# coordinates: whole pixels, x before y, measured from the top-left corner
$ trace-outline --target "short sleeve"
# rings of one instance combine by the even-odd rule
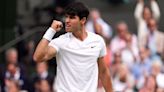
[[[57,38],[52,40],[51,40],[49,44],[49,46],[50,46],[56,49],[57,52],[59,52],[59,46],[58,42],[59,44],[59,39]]]
[[[70,33],[65,33],[67,34],[64,34],[60,36],[59,37],[54,39],[50,41],[49,46],[50,46],[56,49],[57,53],[60,51],[63,46],[66,46],[63,44],[67,44],[65,43],[69,42]]]
[[[102,57],[106,55],[107,53],[106,49],[106,45],[103,38],[102,37],[100,41],[101,45],[101,48],[99,57]]]

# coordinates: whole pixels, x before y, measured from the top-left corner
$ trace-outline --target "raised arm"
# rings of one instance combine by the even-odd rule
[[[101,24],[98,23],[99,18],[100,20],[100,15],[99,11],[95,9],[96,10],[92,10],[90,14],[91,17],[93,22],[93,25],[95,33],[96,33],[103,36],[103,32],[102,29],[103,29]]]
[[[34,61],[39,62],[47,61],[48,60],[54,57],[55,56],[57,51],[56,50],[56,49],[50,46],[48,46],[49,43],[52,39],[54,35],[58,30],[59,32],[62,26],[62,22],[54,20],[53,23],[52,23],[50,28],[48,29],[39,43],[34,53],[33,57]]]
[[[104,61],[104,57],[100,57],[98,60],[99,76],[99,78],[100,78],[104,88],[105,88],[105,92],[113,92],[112,81],[111,80],[111,76],[109,70],[105,64]]]
[[[152,14],[155,19],[157,20],[155,21],[158,21],[160,17],[160,10],[156,0],[151,0],[151,4]]]
[[[141,19],[142,19],[142,15],[144,7],[144,1],[142,0],[138,0],[138,2],[135,9],[134,16],[137,21]]]

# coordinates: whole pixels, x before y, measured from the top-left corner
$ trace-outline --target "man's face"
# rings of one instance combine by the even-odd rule
[[[81,30],[81,23],[80,18],[76,15],[74,16],[70,15],[66,15],[65,18],[65,26],[66,32],[72,32]]]
[[[17,56],[18,58],[17,53],[18,52],[12,51],[6,56],[6,60],[9,62],[16,63],[17,61]]]
[[[47,65],[44,63],[38,63],[36,67],[37,72],[38,74],[42,74],[43,72],[47,71]]]
[[[151,19],[149,20],[147,25],[150,31],[152,32],[156,30],[157,28],[156,21],[153,19]]]
[[[149,8],[147,7],[145,7],[143,11],[143,17],[146,21],[147,20],[151,18],[151,12]]]
[[[7,67],[8,72],[9,72],[14,75],[16,72],[17,71],[17,67],[13,64],[9,64]]]
[[[127,24],[119,24],[117,27],[118,34],[120,38],[125,38],[127,31],[128,33],[128,29],[126,25]]]

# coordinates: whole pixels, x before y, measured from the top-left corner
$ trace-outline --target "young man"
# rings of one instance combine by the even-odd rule
[[[79,2],[75,2],[68,6],[65,11],[65,28],[67,33],[57,38],[52,40],[52,38],[56,32],[60,31],[61,27],[63,26],[61,22],[59,21],[54,20],[51,26],[46,32],[43,37],[43,38],[38,45],[34,54],[34,60],[37,62],[41,62],[46,61],[56,56],[57,62],[57,74],[54,88],[56,92],[97,92],[97,89],[98,77],[100,77],[106,91],[107,92],[112,92],[112,85],[110,75],[108,69],[104,63],[103,60],[106,53],[106,49],[105,44],[103,38],[93,33],[85,31],[85,24],[87,20],[89,13],[88,9],[81,3]]]

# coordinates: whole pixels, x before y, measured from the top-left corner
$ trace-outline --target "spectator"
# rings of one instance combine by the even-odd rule
[[[134,78],[132,74],[130,72],[125,64],[121,64],[119,67],[119,70],[116,77],[114,78],[113,82],[114,86],[114,90],[117,91],[126,92],[130,91],[131,92],[133,90],[134,84]]]
[[[40,79],[36,82],[37,90],[34,92],[54,92],[52,91],[52,87],[49,83],[48,80],[44,79]]]
[[[18,63],[18,54],[16,49],[15,48],[11,48],[7,50],[5,54],[6,58],[6,61],[9,63]]]
[[[163,79],[164,81],[163,77],[164,79],[164,74],[161,72],[162,68],[163,67],[161,62],[159,61],[154,61],[152,64],[151,70],[151,74],[155,77],[158,89],[159,88],[163,88],[164,90],[164,84]]]
[[[159,61],[154,61],[152,64],[151,71],[151,73],[153,76],[157,76],[161,71],[162,67],[162,63]]]
[[[143,86],[144,78],[148,76],[150,74],[151,66],[151,60],[148,55],[148,49],[146,48],[140,48],[139,55],[140,55],[140,59],[134,63],[134,65],[132,69],[132,72],[135,77],[136,83],[136,87],[139,89]]]
[[[148,48],[150,48],[152,58],[154,56],[160,55],[158,56],[162,55],[162,54],[164,50],[164,33],[159,31],[157,27],[157,24],[155,19],[153,18],[152,18],[150,19],[149,20],[147,25],[148,29],[148,33],[142,36],[141,38],[143,43],[142,42],[141,46],[148,46]]]
[[[124,64],[125,63],[128,67],[130,70],[133,66],[133,65],[138,58],[138,52],[139,52],[138,48],[137,39],[136,35],[132,34],[128,32],[126,35],[125,39],[126,45],[126,47],[122,49],[121,54],[121,58]]]
[[[144,82],[145,86],[144,84],[143,88],[140,89],[139,92],[155,92],[157,84],[156,85],[156,81],[154,76],[147,76],[145,80],[145,84]]]
[[[20,90],[19,83],[16,81],[8,79],[5,80],[6,88],[5,86],[6,92],[20,92]],[[26,92],[26,91],[25,90],[25,92]]]
[[[112,36],[112,30],[111,26],[104,21],[101,16],[100,12],[96,9],[92,9],[90,13],[89,19],[88,20],[86,24],[86,29],[87,31],[91,31],[91,32],[101,35],[106,41],[110,41],[109,40]]]
[[[113,62],[112,61],[111,71],[112,77],[115,77],[118,72],[119,68],[122,63],[121,56],[121,52],[117,51],[119,52],[114,53]]]
[[[54,81],[52,80],[54,80],[54,76],[48,71],[48,66],[46,62],[41,62],[43,63],[37,63],[36,68],[36,72],[37,72],[33,77],[32,79],[34,88],[36,89],[38,88],[35,88],[38,81],[43,80],[47,80],[50,86],[52,87]]]
[[[162,54],[164,50],[164,33],[159,31],[158,28],[158,26],[156,20],[152,18],[152,19],[149,20],[147,24],[149,33],[148,33],[147,37],[148,35],[147,39],[148,43],[147,41],[148,45],[149,49],[150,47],[151,53],[155,53],[161,55],[162,55]],[[151,46],[154,44],[156,46]],[[153,48],[154,47],[156,48]]]
[[[117,33],[115,37],[111,40],[110,48],[111,48],[112,53],[114,53],[118,51],[122,51],[126,46],[127,45],[125,39],[126,41],[126,36],[129,31],[128,28],[127,24],[123,21],[121,22],[120,22],[116,25],[116,29]],[[135,41],[134,42],[135,44]]]
[[[18,61],[18,56],[19,58],[17,49],[13,48],[9,48],[5,53],[5,57],[6,61],[5,64],[12,63],[17,65],[21,68],[19,69],[27,73],[27,69],[26,71],[27,68],[25,67],[23,62]],[[4,67],[8,65],[4,65],[3,67],[2,65],[2,71],[5,71],[3,70],[7,67]]]
[[[146,26],[149,19],[152,18],[153,18],[157,21],[159,20],[160,16],[160,12],[159,7],[156,1],[157,0],[150,0],[151,2],[150,1],[151,5],[151,10],[146,6],[144,6],[144,0],[138,0],[138,2],[135,9],[134,15],[137,22],[137,26],[138,30],[137,33],[138,31],[138,36],[139,42],[143,42],[142,41],[141,37],[147,33],[147,26]],[[152,9],[152,13],[151,11]]]
[[[7,64],[7,68],[2,74],[2,80],[3,78],[2,83],[2,92],[6,92],[6,89],[5,89],[8,85],[8,81],[7,83],[6,85],[6,80],[10,80],[17,81],[19,86],[21,90],[29,90],[30,88],[28,80],[26,76],[23,71],[21,71],[19,66],[17,64],[13,63],[9,63]]]

